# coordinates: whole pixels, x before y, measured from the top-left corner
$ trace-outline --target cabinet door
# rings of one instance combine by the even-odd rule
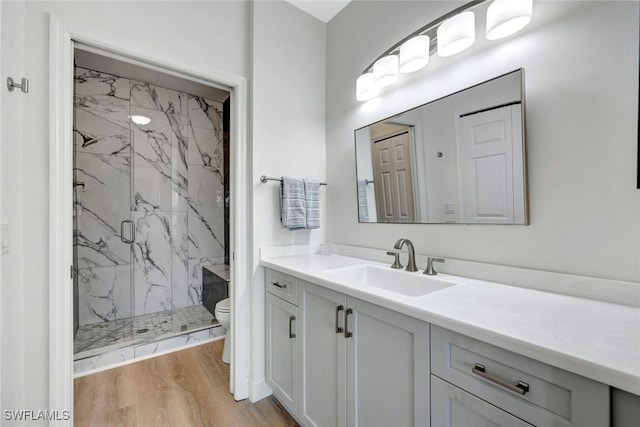
[[[532,427],[532,425],[468,393],[437,377],[431,375],[431,405],[432,427]]]
[[[298,326],[298,308],[267,292],[266,297],[266,370],[267,382],[271,387],[275,396],[292,414],[297,415],[298,409],[298,341],[301,335],[297,332]]]
[[[348,426],[374,427],[378,426],[409,427],[430,425],[429,412],[429,327],[426,323],[360,300],[348,297],[346,306],[354,311],[348,315],[345,327],[353,335],[347,339],[347,404]]]
[[[329,427],[344,427],[346,422],[345,395],[345,341],[343,333],[336,330],[343,327],[346,295],[300,280],[299,293],[301,340],[300,388],[301,392],[299,417],[305,426]]]

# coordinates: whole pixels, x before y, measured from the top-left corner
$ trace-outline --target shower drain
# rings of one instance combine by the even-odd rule
[[[138,334],[140,334],[148,332],[150,330],[147,328],[141,328],[143,329],[139,329],[135,332]]]

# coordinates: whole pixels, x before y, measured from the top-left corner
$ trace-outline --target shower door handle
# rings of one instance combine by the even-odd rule
[[[132,221],[128,219],[124,219],[121,223],[120,237],[122,242],[125,243],[132,243],[134,240],[135,227]],[[125,238],[125,225],[126,223],[130,224],[130,239]]]

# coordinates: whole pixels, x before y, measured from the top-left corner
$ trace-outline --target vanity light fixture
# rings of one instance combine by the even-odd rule
[[[362,102],[367,101],[377,96],[378,91],[374,84],[374,80],[373,73],[369,72],[361,75],[356,81],[356,96],[357,100]]]
[[[532,18],[533,0],[496,0],[487,8],[486,36],[488,40],[497,40],[508,36],[522,29],[530,22]]]
[[[397,55],[387,55],[377,60],[373,66],[373,81],[375,86],[379,88],[390,86],[398,80],[399,68],[399,60]]]
[[[133,123],[140,125],[145,125],[149,124],[151,120],[149,117],[141,115],[131,115],[130,118]]]
[[[470,47],[476,40],[475,15],[472,9],[491,0],[473,0],[429,23],[406,37],[387,50],[365,69],[362,74],[356,81],[356,100],[367,101],[377,96],[380,89],[391,85],[397,81],[400,73],[406,74],[420,70],[428,64],[430,55],[437,53],[441,57],[449,57]],[[486,39],[494,40],[506,37],[522,29],[531,21],[533,5],[533,0],[493,0],[487,11]]]
[[[411,73],[420,69],[427,65],[429,60],[430,42],[429,36],[425,35],[420,35],[410,39],[402,44],[400,48],[399,61],[399,71],[402,73]]]
[[[442,23],[437,30],[437,49],[439,57],[446,57],[454,55],[470,47],[475,41],[475,13],[468,11],[456,15]]]

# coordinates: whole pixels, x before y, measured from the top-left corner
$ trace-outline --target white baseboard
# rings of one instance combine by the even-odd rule
[[[252,403],[260,400],[271,395],[273,390],[268,386],[264,377],[262,379],[253,382],[250,388],[249,393],[249,399]]]

